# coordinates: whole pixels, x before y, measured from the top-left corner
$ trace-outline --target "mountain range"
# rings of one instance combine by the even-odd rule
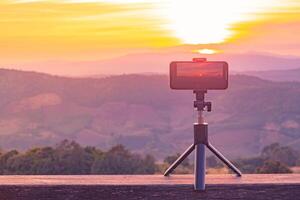
[[[253,71],[249,71],[241,72],[244,74],[250,75],[262,78],[267,80],[280,81],[300,81],[300,68],[296,68],[294,69],[276,70],[271,70]]]
[[[85,145],[93,145],[106,149],[116,144],[123,144],[133,151],[141,153],[150,153],[160,159],[165,156],[181,152],[193,142],[193,123],[196,117],[193,108],[194,94],[190,91],[174,91],[169,88],[167,75],[122,75],[99,78],[75,78],[55,76],[40,73],[0,69],[0,148],[5,149],[25,149],[29,147],[43,145],[52,145],[64,139],[71,139]],[[246,75],[231,75],[229,89],[222,91],[209,91],[206,98],[214,103],[212,112],[205,114],[209,127],[209,136],[212,142],[227,156],[233,158],[258,154],[266,144],[277,142],[300,149],[300,82],[276,82]]]
[[[197,53],[193,53],[190,49],[183,52],[182,48],[175,50],[164,50],[163,52],[155,53],[148,52],[142,53],[130,54],[109,59],[88,61],[75,61],[57,60],[26,63],[15,65],[1,66],[7,68],[22,69],[49,73],[57,75],[72,76],[93,76],[97,74],[101,76],[111,75],[130,74],[134,73],[141,74],[146,73],[167,74],[170,61],[183,60],[190,60],[194,57],[205,57],[209,60],[226,60],[229,64],[230,70],[239,72],[250,71],[273,70],[280,70],[295,69],[300,67],[300,58],[296,57],[288,57],[258,53],[249,53],[233,54],[225,53],[209,55],[205,55]]]

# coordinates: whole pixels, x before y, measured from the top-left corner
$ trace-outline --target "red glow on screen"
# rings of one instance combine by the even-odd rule
[[[201,77],[206,78],[204,77],[211,78],[222,78],[223,76],[223,64],[219,64],[201,63],[189,63],[188,65],[185,63],[179,63],[177,66],[177,76],[182,77]]]

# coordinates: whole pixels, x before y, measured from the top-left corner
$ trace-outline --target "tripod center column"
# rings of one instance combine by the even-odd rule
[[[200,191],[205,190],[205,184],[206,164],[206,156],[205,149],[206,145],[208,142],[207,131],[208,125],[204,121],[202,114],[199,113],[203,111],[199,111],[198,121],[199,122],[194,124],[194,134],[195,154],[195,163],[194,170],[195,178],[194,189]]]

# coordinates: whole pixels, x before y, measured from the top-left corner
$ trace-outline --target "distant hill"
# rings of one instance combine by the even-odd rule
[[[54,144],[64,139],[72,139],[84,144],[93,145],[106,148],[118,143],[122,143],[134,151],[151,153],[159,158],[182,151],[193,141],[192,125],[195,117],[192,106],[193,98],[192,92],[186,91],[173,91],[169,89],[167,76],[159,75],[126,75],[101,78],[67,78],[37,73],[0,69],[0,145],[1,149],[12,148],[24,149],[33,146]],[[266,143],[279,142],[300,149],[300,83],[278,82],[272,82],[249,76],[241,75],[230,76],[230,88],[225,91],[208,92],[208,99],[213,100],[213,112],[207,114],[207,120],[210,124],[210,137],[213,143],[228,156],[234,157],[257,154]]]
[[[300,68],[295,69],[277,70],[255,71],[249,71],[241,72],[244,74],[255,76],[265,79],[269,80],[278,81],[300,81]]]
[[[276,55],[268,55],[257,53],[229,54],[225,53],[209,55],[202,55],[198,53],[194,53],[189,50],[176,49],[178,50],[164,50],[164,52],[156,53],[142,53],[130,54],[111,59],[88,61],[63,61],[65,60],[44,61],[19,65],[11,65],[6,67],[18,68],[22,69],[47,72],[47,73],[71,76],[79,76],[110,75],[129,74],[136,73],[140,74],[149,73],[154,73],[167,74],[168,72],[170,61],[179,60],[190,60],[194,57],[205,57],[209,60],[225,60],[229,63],[231,71],[237,71],[241,72],[248,71],[275,70],[281,70],[299,68],[300,66],[300,57],[287,57]]]

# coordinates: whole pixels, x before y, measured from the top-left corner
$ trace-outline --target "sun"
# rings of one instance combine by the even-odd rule
[[[214,49],[199,49],[194,51],[200,54],[205,54],[209,55],[218,53],[218,51]]]
[[[224,1],[216,0],[187,0],[183,1],[169,1],[165,10],[165,14],[169,21],[167,27],[174,33],[175,37],[181,39],[183,43],[192,44],[204,44],[221,43],[234,36],[235,32],[232,25],[255,18],[256,17],[252,14],[268,8],[276,2],[276,0],[253,0],[249,1],[241,0],[228,0]]]

